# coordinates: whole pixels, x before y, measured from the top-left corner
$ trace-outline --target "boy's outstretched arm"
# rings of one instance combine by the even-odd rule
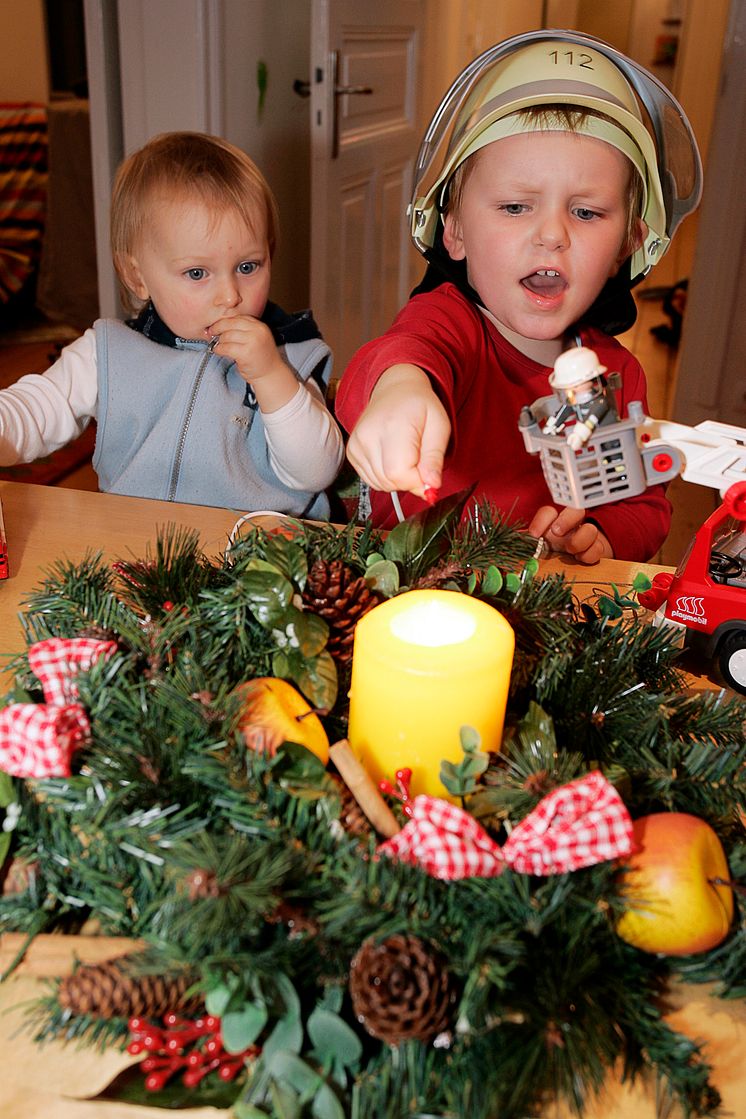
[[[559,510],[553,506],[542,506],[537,511],[528,527],[529,534],[537,538],[544,538],[553,551],[564,552],[573,556],[581,562],[587,564],[594,564],[603,558],[613,558],[614,554],[610,543],[606,537],[594,523],[585,520],[585,510],[566,507]]]
[[[416,365],[400,364],[388,368],[378,380],[367,405],[351,434],[347,450],[348,459],[362,479],[374,489],[386,492],[394,491],[411,492],[421,497],[428,488],[436,490],[440,487],[444,457],[451,431],[450,421],[425,372]]]

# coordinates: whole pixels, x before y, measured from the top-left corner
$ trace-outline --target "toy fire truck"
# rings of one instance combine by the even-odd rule
[[[522,411],[519,424],[528,453],[539,454],[546,481],[555,503],[584,509],[643,492],[647,486],[680,476],[686,481],[720,490],[723,502],[698,530],[674,573],[656,574],[651,590],[638,595],[642,606],[657,611],[655,622],[684,628],[685,644],[718,664],[726,683],[746,696],[746,429],[708,420],[694,427],[646,417],[640,402],[630,402],[627,419],[600,423],[580,446],[560,432],[552,435],[551,417],[567,406],[565,399],[555,395],[541,398]]]

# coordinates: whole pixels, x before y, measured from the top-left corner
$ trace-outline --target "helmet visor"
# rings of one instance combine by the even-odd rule
[[[642,216],[650,229],[645,244],[633,258],[633,279],[639,279],[659,259],[682,219],[696,207],[701,195],[702,177],[700,155],[689,123],[678,101],[653,75],[601,40],[576,32],[551,30],[532,32],[506,40],[483,53],[460,74],[441,103],[426,132],[416,162],[410,215],[412,239],[422,253],[434,244],[443,192],[456,167],[484,143],[490,142],[489,130],[497,122],[528,107],[555,104],[584,107],[612,118],[629,134],[643,157],[646,209]],[[639,171],[641,161],[632,159]]]

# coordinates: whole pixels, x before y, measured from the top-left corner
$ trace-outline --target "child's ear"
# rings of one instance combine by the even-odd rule
[[[453,213],[448,213],[444,220],[443,243],[451,259],[456,260],[465,259],[465,251],[462,232],[460,223],[457,218]]]
[[[149,292],[144,280],[136,257],[131,255],[126,257],[120,257],[118,261],[119,271],[123,281],[128,290],[139,299],[143,301],[147,301],[149,297]]]
[[[631,233],[625,240],[623,244],[622,249],[613,269],[612,275],[615,275],[623,263],[639,249],[643,244],[648,233],[648,228],[645,222],[641,219],[637,219],[634,227]]]

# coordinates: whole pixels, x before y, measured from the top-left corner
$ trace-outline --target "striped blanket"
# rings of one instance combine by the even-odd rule
[[[47,186],[47,113],[44,106],[35,104],[12,104],[0,102],[0,303],[7,303],[11,296],[20,290],[37,268],[41,250],[44,228]]]

